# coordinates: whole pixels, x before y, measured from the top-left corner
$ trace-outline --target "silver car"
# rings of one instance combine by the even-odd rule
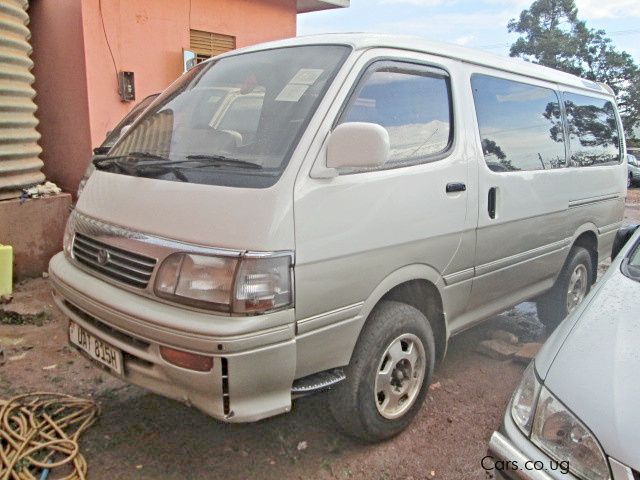
[[[628,187],[635,185],[640,184],[640,162],[635,155],[627,154],[628,174]]]
[[[640,229],[635,226],[620,230],[612,255],[615,259],[606,274],[576,311],[563,322],[549,339],[526,371],[520,385],[514,394],[499,431],[492,434],[488,455],[482,459],[482,467],[499,479],[527,479],[640,480],[640,414],[637,409],[640,399],[640,349]]]

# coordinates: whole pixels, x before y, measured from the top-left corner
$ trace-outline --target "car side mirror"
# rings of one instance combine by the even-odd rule
[[[356,122],[350,122],[338,125],[330,135],[327,144],[326,167],[331,168],[374,168],[382,165],[389,159],[390,143],[388,131],[380,125],[372,123]]]
[[[93,150],[94,155],[106,155],[109,151],[111,147],[109,146],[102,146],[98,147],[95,147]]]
[[[118,135],[118,139],[122,138],[131,127],[132,125],[133,124],[129,124],[122,127]]]
[[[635,232],[640,226],[639,224],[633,224],[621,227],[617,232],[613,243],[611,255],[611,259],[614,260]]]

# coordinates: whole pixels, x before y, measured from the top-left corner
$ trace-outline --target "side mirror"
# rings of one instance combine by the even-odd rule
[[[640,226],[640,225],[636,224],[622,226],[617,232],[613,243],[611,255],[612,261],[618,255],[625,245],[633,235]]]
[[[380,125],[372,123],[351,122],[342,124],[336,127],[329,137],[327,146],[326,165],[329,168],[374,168],[382,165],[389,159],[390,144],[389,135],[386,129]]]
[[[109,146],[102,146],[98,147],[95,147],[93,150],[94,155],[106,155],[109,151],[111,147]]]
[[[130,129],[132,125],[130,124],[123,126],[120,131],[118,137],[118,139],[124,136],[129,129]]]

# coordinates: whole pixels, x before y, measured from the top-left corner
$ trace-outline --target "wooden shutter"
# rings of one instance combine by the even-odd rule
[[[202,61],[208,58],[236,49],[236,38],[232,36],[197,30],[190,30],[190,50],[196,53],[198,62]]]

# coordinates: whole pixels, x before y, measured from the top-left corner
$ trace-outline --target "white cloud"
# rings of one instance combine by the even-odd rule
[[[576,0],[579,18],[590,19],[616,18],[621,17],[640,17],[640,1],[636,0],[609,0],[605,2],[601,0]]]
[[[477,37],[479,32],[494,32],[498,29],[506,34],[506,25],[509,19],[515,16],[512,10],[508,10],[493,12],[453,13],[445,13],[418,17],[401,21],[387,22],[376,24],[378,30],[391,33],[403,33],[429,37],[433,39],[447,39],[451,41],[456,38],[474,36],[467,44],[472,44]],[[458,37],[454,36],[457,31]]]
[[[457,44],[463,46],[469,45],[475,38],[475,37],[476,36],[468,34],[470,35],[466,35],[456,38],[453,42]]]
[[[456,3],[456,0],[379,0],[378,3],[381,4],[404,4],[418,6],[434,7],[437,6],[448,5]]]

